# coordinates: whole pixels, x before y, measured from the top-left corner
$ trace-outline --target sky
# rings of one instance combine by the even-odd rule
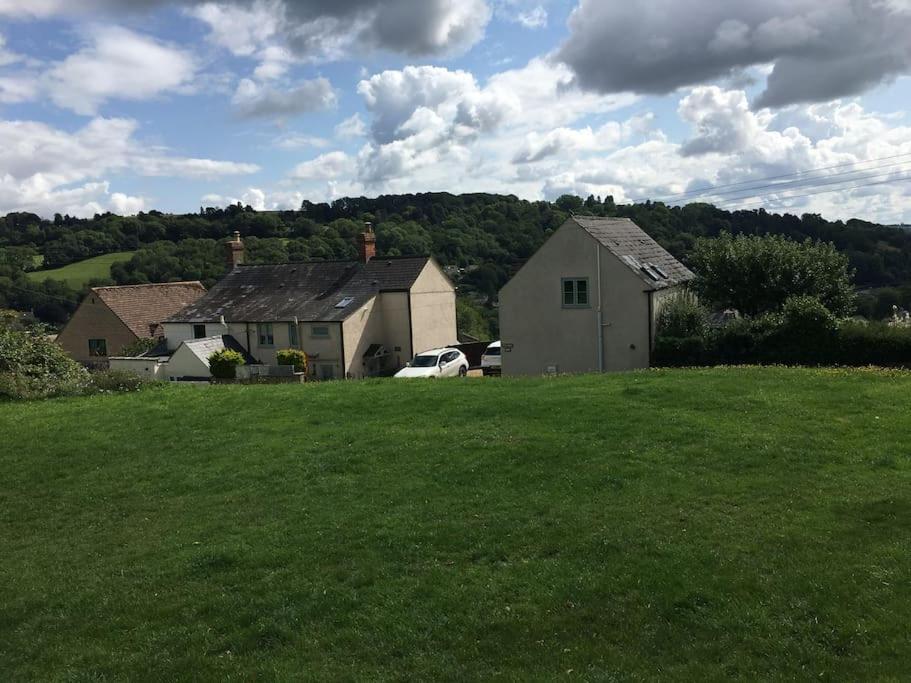
[[[613,196],[618,203],[649,198],[675,203],[706,199],[725,209],[754,208],[911,224],[911,0],[636,0],[78,0],[0,0],[0,212],[31,211],[44,216],[148,211],[189,212],[239,201],[260,210],[298,208],[304,199],[316,202],[352,196],[433,191],[506,193],[529,199],[554,199],[562,194]]]

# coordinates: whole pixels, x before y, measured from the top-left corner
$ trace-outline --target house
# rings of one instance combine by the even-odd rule
[[[169,352],[175,352],[184,341],[218,336],[231,338],[259,364],[275,366],[279,349],[296,348],[308,353],[311,373],[320,379],[357,378],[391,373],[404,366],[416,352],[457,343],[454,285],[432,257],[376,257],[374,233],[369,226],[358,238],[359,259],[352,261],[317,261],[271,265],[245,265],[243,244],[238,233],[225,245],[230,272],[206,294],[163,322]]]
[[[649,367],[657,316],[663,302],[695,276],[629,219],[573,216],[560,226],[500,291],[499,304],[503,374],[519,375],[626,370]]]
[[[170,283],[101,287],[92,287],[56,340],[71,357],[86,365],[96,367],[107,367],[109,357],[121,354],[124,348],[142,338],[158,337],[162,335],[162,321],[198,299],[207,291],[199,281]]]

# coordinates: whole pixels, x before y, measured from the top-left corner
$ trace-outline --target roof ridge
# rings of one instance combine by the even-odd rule
[[[98,286],[90,288],[92,291],[105,290],[112,290],[133,288],[142,287],[177,286],[178,285],[202,285],[201,281],[197,280],[191,281],[184,281],[161,283],[140,283],[121,285]]]

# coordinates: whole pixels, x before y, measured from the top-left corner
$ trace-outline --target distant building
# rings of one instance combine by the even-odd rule
[[[500,291],[499,306],[503,374],[519,375],[626,370],[649,367],[658,311],[668,296],[694,277],[692,273],[629,219],[574,216],[567,220],[524,265]]]
[[[92,288],[56,340],[72,358],[88,366],[95,367],[107,367],[109,357],[120,355],[124,348],[142,338],[159,337],[163,334],[161,322],[195,301],[205,294],[205,288],[199,281],[186,282],[102,287]]]
[[[418,352],[457,343],[455,295],[454,285],[432,257],[376,257],[374,232],[369,228],[358,237],[358,261],[316,261],[270,265],[243,265],[244,247],[238,234],[225,245],[230,272],[202,297],[163,322],[168,354],[175,354],[185,341],[214,337],[242,349],[260,365],[276,365],[278,350],[292,348],[307,352],[311,374],[320,379],[365,377],[392,373],[406,364]],[[169,378],[179,379],[167,367],[158,371]]]

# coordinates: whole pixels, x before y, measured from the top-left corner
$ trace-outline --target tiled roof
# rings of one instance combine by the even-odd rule
[[[191,340],[186,340],[182,343],[208,367],[209,365],[209,357],[212,353],[226,349],[234,350],[242,355],[246,364],[256,364],[255,360],[232,335],[219,335]]]
[[[169,322],[215,322],[223,317],[230,322],[286,321],[291,320],[329,322],[343,320],[378,293],[384,291],[410,289],[430,257],[408,257],[382,258],[376,257],[365,264],[354,261],[322,261],[269,265],[242,265],[230,272],[202,298],[169,318]]]
[[[631,220],[627,218],[613,218],[573,216],[572,220],[587,232],[634,272],[652,289],[661,289],[688,281],[695,277],[693,273],[668,252]]]
[[[140,338],[154,336],[153,328],[167,318],[198,299],[206,293],[205,287],[199,281],[102,287],[97,287],[90,289],[101,301],[111,309],[130,330]]]

